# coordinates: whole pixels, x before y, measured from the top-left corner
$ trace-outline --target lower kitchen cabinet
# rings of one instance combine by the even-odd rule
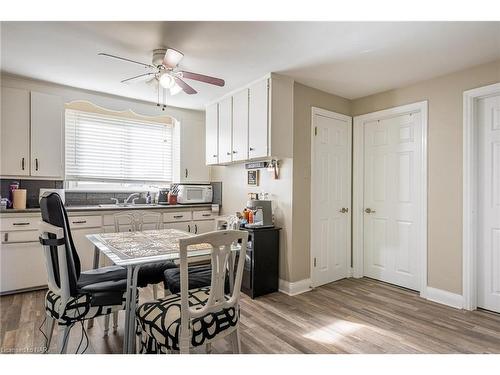
[[[38,240],[38,231],[29,231],[32,233],[24,233],[34,238],[23,241],[9,243],[4,241],[4,236],[6,232],[2,233],[2,243],[0,251],[0,294],[11,291],[43,287],[47,284],[47,273],[45,265],[45,261],[41,246]]]
[[[210,232],[215,230],[215,221],[213,220],[201,220],[197,221],[193,221],[191,224],[191,232],[196,234],[200,234]]]

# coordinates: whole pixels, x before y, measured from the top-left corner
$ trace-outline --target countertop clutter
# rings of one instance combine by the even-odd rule
[[[186,204],[168,205],[150,204],[148,205],[144,204],[130,205],[126,206],[112,205],[98,205],[76,206],[67,206],[66,209],[69,212],[76,212],[99,211],[135,210],[154,209],[171,209],[194,208],[211,207],[211,202],[206,204]],[[28,208],[24,209],[12,209],[0,210],[0,215],[23,213],[35,213],[40,212],[40,208]]]

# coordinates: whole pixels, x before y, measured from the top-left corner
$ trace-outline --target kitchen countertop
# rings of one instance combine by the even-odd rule
[[[145,205],[130,206],[122,207],[124,206],[110,207],[108,204],[105,208],[98,205],[80,206],[67,206],[66,209],[69,212],[103,211],[135,210],[154,209],[172,209],[195,208],[204,208],[211,207],[212,203],[204,203],[202,204],[187,204],[183,205],[179,204],[175,205],[164,205],[152,204],[147,206]],[[35,213],[40,212],[40,208],[27,208],[25,209],[9,209],[0,211],[0,215],[5,214],[28,213]]]

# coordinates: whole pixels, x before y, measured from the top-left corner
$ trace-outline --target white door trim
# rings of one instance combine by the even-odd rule
[[[314,115],[320,115],[331,118],[349,122],[351,125],[350,143],[351,151],[352,153],[352,117],[320,108],[318,107],[311,107],[311,168],[310,191],[314,191],[312,185],[315,180],[314,167],[313,167],[315,151],[314,138],[315,134]],[[313,218],[315,214],[314,207],[312,200],[313,198],[311,193],[310,202],[310,272],[311,287],[315,287],[313,274],[314,270],[313,257],[314,259],[313,244]],[[350,252],[347,259],[348,263],[348,269],[350,269],[350,265],[352,262],[352,252]],[[351,158],[348,158],[349,164],[349,168],[352,175],[352,162]],[[349,229],[352,233],[352,224]],[[352,200],[352,195],[349,199]],[[352,242],[351,247],[352,249]]]
[[[463,236],[462,240],[463,252],[463,286],[464,308],[468,310],[473,310],[477,308],[477,254],[476,250],[477,232],[477,154],[477,141],[476,104],[479,99],[495,94],[500,93],[500,82],[487,86],[469,90],[463,93]]]
[[[358,278],[363,277],[363,235],[364,169],[364,142],[363,129],[362,125],[364,121],[374,119],[382,119],[420,110],[422,120],[421,139],[422,155],[420,175],[422,184],[420,201],[421,203],[419,219],[419,237],[422,238],[421,245],[418,250],[420,262],[419,268],[420,278],[420,295],[424,298],[427,287],[427,173],[427,139],[428,117],[428,101],[419,102],[387,109],[354,117],[353,134],[353,236],[352,247],[353,245],[353,276]]]

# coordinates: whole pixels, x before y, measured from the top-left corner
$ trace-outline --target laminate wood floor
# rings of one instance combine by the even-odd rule
[[[317,288],[312,291],[293,297],[280,293],[272,294],[252,300],[244,295],[241,302],[241,329],[242,351],[246,353],[500,353],[500,314],[480,310],[472,312],[454,309],[422,299],[414,292],[369,279],[346,279]],[[43,302],[45,290],[0,297],[1,316],[0,337],[0,353],[22,352],[39,352],[45,342],[39,328],[44,319]],[[108,337],[103,338],[103,318],[97,319],[93,328],[88,330],[89,346],[85,353],[121,353],[123,333],[123,313],[121,313],[119,330],[115,333],[110,332]],[[76,325],[72,331],[68,352],[75,352],[82,334],[81,325]],[[230,347],[226,340],[221,340],[213,346],[213,353],[230,353]],[[56,329],[50,351],[55,353],[58,337]],[[150,290],[141,290],[141,298],[151,298]]]

